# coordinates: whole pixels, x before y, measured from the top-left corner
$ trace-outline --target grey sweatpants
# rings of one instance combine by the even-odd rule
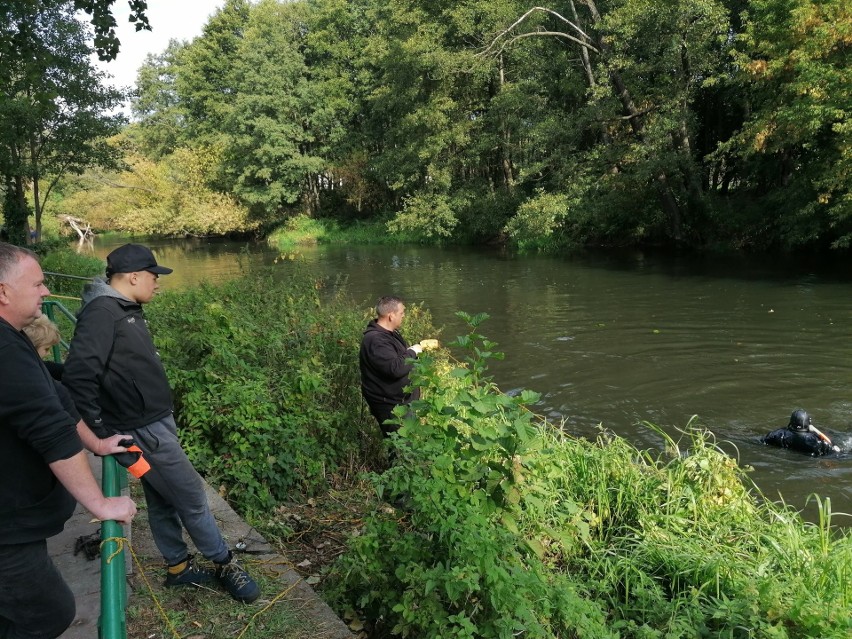
[[[186,530],[199,552],[210,561],[224,563],[228,559],[229,549],[210,510],[204,489],[203,481],[187,457],[178,440],[174,417],[170,415],[158,421],[141,428],[121,432],[133,437],[151,468],[141,479],[148,508],[149,523],[155,543],[168,564],[173,565],[183,561],[189,552],[182,534],[182,527]]]

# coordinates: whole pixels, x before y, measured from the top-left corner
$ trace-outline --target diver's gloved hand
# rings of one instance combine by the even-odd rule
[[[150,470],[150,466],[143,456],[142,450],[137,446],[132,438],[126,438],[118,443],[127,448],[127,452],[119,453],[114,453],[113,457],[133,475],[139,479]]]

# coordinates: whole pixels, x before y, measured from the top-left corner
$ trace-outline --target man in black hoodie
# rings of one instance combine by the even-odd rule
[[[385,296],[380,299],[376,307],[377,318],[369,322],[364,332],[359,355],[362,394],[385,436],[398,429],[398,425],[385,423],[392,415],[393,408],[419,398],[419,389],[415,388],[410,392],[403,390],[410,384],[409,375],[413,365],[407,360],[417,357],[423,349],[420,344],[409,345],[398,331],[405,318],[405,305],[400,298],[393,296]]]
[[[22,329],[41,316],[42,299],[49,294],[38,259],[31,251],[0,242],[0,425],[0,637],[35,637],[51,639],[60,635],[73,621],[75,614],[74,596],[47,553],[46,538],[60,533],[78,501],[97,518],[129,522],[137,510],[128,497],[105,498],[94,477],[83,449],[83,444],[101,454],[124,451],[125,447],[115,446],[115,439],[100,440],[63,405],[55,383],[32,344]]]
[[[224,539],[210,510],[202,480],[190,462],[178,439],[168,379],[146,324],[142,306],[153,299],[159,288],[158,277],[173,270],[159,265],[150,249],[139,244],[126,244],[107,255],[107,280],[97,279],[83,290],[83,303],[65,367],[63,382],[68,388],[84,421],[94,430],[121,434],[133,439],[151,467],[141,479],[146,499],[152,536],[168,566],[165,586],[200,585],[217,579],[234,599],[248,604],[259,597],[261,590],[236,559]],[[182,536],[185,527],[199,552],[214,564],[214,571],[196,564]]]

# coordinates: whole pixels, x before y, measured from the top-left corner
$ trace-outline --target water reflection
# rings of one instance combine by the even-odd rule
[[[529,388],[543,394],[538,412],[566,420],[566,428],[575,435],[594,437],[600,424],[631,440],[638,448],[661,447],[660,436],[642,423],[647,419],[674,435],[696,414],[699,423],[713,432],[723,448],[753,470],[752,477],[769,497],[782,492],[789,503],[803,509],[813,491],[832,498],[833,510],[852,513],[852,460],[848,454],[820,460],[762,446],[759,437],[786,423],[791,411],[802,406],[813,416],[816,425],[848,449],[852,448],[852,403],[849,399],[848,362],[852,356],[849,325],[852,284],[848,269],[829,262],[771,261],[740,256],[723,260],[707,256],[665,257],[635,252],[575,255],[562,258],[516,256],[488,250],[368,247],[319,247],[300,251],[297,267],[328,280],[332,291],[343,285],[351,298],[367,310],[381,294],[395,293],[429,308],[446,342],[464,329],[455,311],[491,314],[481,330],[506,353],[506,360],[492,364],[495,380],[506,390]],[[161,262],[176,269],[174,274],[161,279],[164,289],[190,286],[200,281],[227,279],[256,266],[270,267],[283,278],[297,268],[264,245],[201,240],[181,241],[158,240],[149,242]],[[95,243],[96,254],[103,256],[125,240]]]

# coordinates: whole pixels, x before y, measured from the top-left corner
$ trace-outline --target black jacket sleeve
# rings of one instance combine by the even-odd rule
[[[55,384],[30,343],[26,339],[4,341],[0,351],[0,358],[3,362],[3,371],[0,375],[0,422],[18,438],[35,450],[47,464],[72,457],[83,449],[76,428],[76,420],[64,408],[57,392]],[[16,460],[7,460],[14,464]]]
[[[406,360],[416,357],[416,353],[410,349],[401,337],[397,337],[391,333],[374,335],[371,339],[365,340],[365,356],[371,367],[379,376],[389,381],[398,380],[408,376],[414,365]]]
[[[56,388],[58,396],[63,407],[66,411],[75,421],[75,423],[81,420],[81,417],[76,409],[74,402],[70,394],[63,384],[54,378],[54,384]]]

